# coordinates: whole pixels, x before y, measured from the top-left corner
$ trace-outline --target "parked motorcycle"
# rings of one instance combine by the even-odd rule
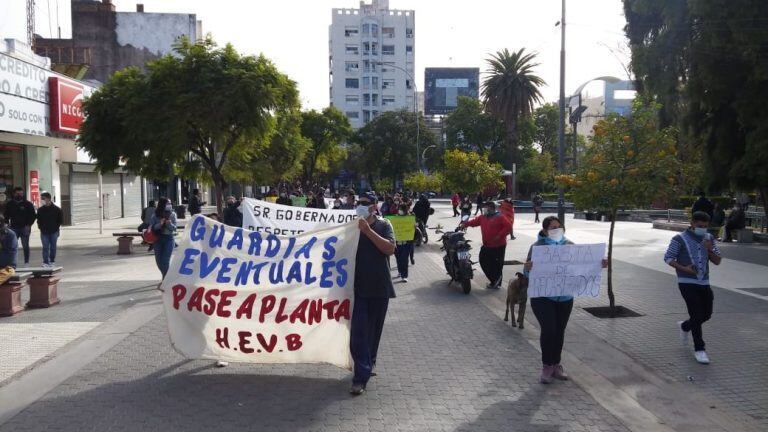
[[[464,294],[469,294],[471,289],[471,280],[473,277],[473,270],[470,251],[471,249],[470,240],[465,239],[466,229],[459,226],[454,232],[444,232],[441,238],[443,246],[440,248],[446,252],[443,258],[447,273],[451,278],[451,283],[455,281],[460,282]],[[470,218],[466,215],[462,217],[462,223]]]
[[[415,231],[414,242],[415,246],[420,246],[428,242],[428,236],[426,224],[422,220],[418,219],[417,220]]]

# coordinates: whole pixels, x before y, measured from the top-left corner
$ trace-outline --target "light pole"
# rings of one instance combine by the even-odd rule
[[[573,145],[573,160],[572,162],[574,173],[577,165],[577,145],[578,141],[577,136],[577,125],[581,120],[581,116],[587,107],[582,105],[582,92],[587,85],[594,81],[602,81],[606,83],[616,83],[621,81],[621,79],[613,76],[600,76],[587,81],[580,85],[568,99],[568,105],[572,107],[571,102],[574,98],[578,99],[577,106],[571,114],[569,120],[573,127],[574,140]]]
[[[417,89],[415,79],[411,75],[406,69],[393,64],[387,64],[386,66],[394,68],[403,71],[410,80],[411,84],[413,87],[413,111],[415,116],[416,126],[416,157],[417,171],[421,171],[420,154],[419,138],[420,130],[419,118],[418,114],[417,103]],[[374,61],[373,63],[380,66],[384,66],[386,63],[379,61]]]

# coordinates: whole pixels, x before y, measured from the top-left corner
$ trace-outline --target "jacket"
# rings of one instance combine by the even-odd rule
[[[16,261],[18,242],[16,234],[11,229],[0,230],[0,268],[10,266],[16,269],[17,265],[17,261]]]
[[[243,219],[243,215],[239,209],[239,205],[236,203],[232,204],[228,204],[223,211],[224,220],[224,224],[234,227],[242,228]]]
[[[161,224],[161,219],[156,214],[151,217],[150,224],[152,230],[159,235],[168,235],[173,236],[176,231],[177,218],[174,212],[170,212],[169,218],[169,223],[163,227]]]
[[[200,213],[201,212],[202,202],[197,196],[193,195],[189,198],[188,207],[188,209],[191,215],[195,215]]]
[[[42,234],[53,234],[58,232],[63,222],[63,214],[61,209],[54,204],[40,206],[38,210],[37,217],[37,224]]]
[[[33,205],[30,201],[26,200],[19,202],[12,200],[6,204],[4,215],[9,224],[10,227],[14,229],[19,229],[33,225],[37,217],[35,209]]]
[[[506,246],[507,242],[506,237],[511,233],[512,225],[510,221],[499,212],[489,216],[483,215],[474,218],[466,222],[466,226],[475,227],[480,226],[481,230],[483,246],[492,248]]]

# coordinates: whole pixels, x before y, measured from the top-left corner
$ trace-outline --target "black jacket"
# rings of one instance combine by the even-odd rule
[[[61,209],[54,204],[48,206],[44,205],[38,209],[37,218],[37,224],[42,234],[52,234],[59,231],[63,221],[63,214]]]
[[[19,202],[12,200],[7,202],[4,215],[9,224],[10,227],[16,229],[20,229],[24,227],[33,225],[37,217],[35,209],[33,205],[30,201],[26,200]]]
[[[243,216],[239,209],[239,204],[235,203],[236,204],[227,205],[223,211],[224,220],[224,224],[235,227],[242,227],[243,220]]]
[[[201,201],[197,196],[193,195],[189,197],[188,206],[188,210],[190,214],[195,215],[201,213],[202,202]]]

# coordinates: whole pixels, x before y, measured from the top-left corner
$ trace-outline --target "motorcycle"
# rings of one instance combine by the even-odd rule
[[[415,246],[420,246],[428,242],[428,237],[426,224],[422,220],[418,219],[417,220],[415,231],[414,242]]]
[[[444,232],[441,238],[443,246],[440,248],[446,252],[443,258],[447,273],[451,278],[451,283],[455,281],[460,282],[464,294],[469,294],[471,290],[471,280],[473,277],[473,270],[470,251],[471,249],[470,240],[465,239],[466,229],[460,226],[454,232]],[[466,215],[462,217],[462,223],[470,218]]]

